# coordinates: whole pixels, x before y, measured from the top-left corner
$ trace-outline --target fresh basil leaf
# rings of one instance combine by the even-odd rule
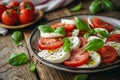
[[[54,32],[60,34],[65,35],[65,29],[63,27],[59,27],[57,28],[56,28]]]
[[[12,66],[17,66],[22,65],[28,62],[28,58],[25,53],[14,53],[16,54],[12,54],[9,59],[9,64],[14,65]]]
[[[90,29],[90,28],[84,21],[77,17],[75,17],[75,24],[78,29],[81,30],[89,31]]]
[[[54,31],[54,29],[49,26],[51,25],[41,25],[37,28],[41,31],[44,32],[49,33]]]
[[[70,48],[72,44],[70,40],[68,38],[64,38],[63,40],[63,44],[64,43],[62,47],[65,52],[70,52],[71,48]]]
[[[14,31],[12,35],[11,36],[14,41],[18,43],[23,39],[23,35],[22,31]]]
[[[84,51],[88,50],[93,51],[95,51],[102,47],[104,44],[104,42],[100,39],[93,39],[91,40],[87,43],[83,49]]]
[[[88,32],[89,33],[86,33],[82,36],[86,39],[92,34]]]
[[[76,76],[75,75],[74,80],[86,80],[88,76],[88,74],[80,74]]]
[[[78,5],[70,9],[70,11],[74,11],[73,12],[81,10],[82,6],[82,3],[79,3]]]
[[[34,63],[32,62],[30,62],[29,69],[31,72],[34,72],[36,68],[35,67]]]
[[[108,37],[109,35],[107,31],[108,30],[96,28],[95,31],[96,33],[101,35],[103,37]]]

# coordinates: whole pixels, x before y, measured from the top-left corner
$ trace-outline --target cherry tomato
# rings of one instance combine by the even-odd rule
[[[16,8],[17,10],[20,3],[16,1],[11,1],[13,2],[10,2],[7,6],[8,9],[12,9],[11,8],[16,10]]]
[[[107,40],[107,42],[113,41],[120,42],[120,34],[112,34],[114,35],[110,35]]]
[[[30,22],[34,20],[34,18],[35,14],[33,10],[31,9],[23,8],[25,9],[21,9],[20,11],[19,20],[21,24],[25,24]]]
[[[113,60],[114,62],[117,56],[117,53],[115,49],[113,47],[109,46],[105,46],[101,47],[97,52],[101,55],[102,64],[108,64],[113,62]]]
[[[41,37],[38,41],[38,47],[41,51],[41,49],[45,49],[50,50],[58,48],[63,45],[62,38],[45,38]]]
[[[77,49],[71,52],[71,58],[69,60],[65,61],[64,62],[65,65],[71,67],[75,67],[80,66],[88,62],[89,57],[89,53],[87,52],[83,52],[81,48],[80,48],[78,49]]]
[[[6,7],[4,5],[0,4],[0,20],[0,22],[2,18],[1,17],[2,17],[2,13],[6,10]]]
[[[18,21],[18,15],[15,10],[11,9],[7,9],[9,10],[4,11],[2,15],[2,22],[5,24],[9,25],[13,25],[17,23]]]
[[[94,28],[103,28],[110,32],[111,31],[113,30],[114,26],[98,18],[94,18],[93,21]]]
[[[35,7],[33,3],[29,1],[22,1],[20,4],[20,10],[24,9],[25,8],[29,7],[33,10],[35,10]]]
[[[73,24],[66,24],[58,23],[54,23],[56,24],[52,24],[51,27],[53,28],[62,27],[60,26],[64,27],[66,32],[69,32],[75,29],[75,25]]]

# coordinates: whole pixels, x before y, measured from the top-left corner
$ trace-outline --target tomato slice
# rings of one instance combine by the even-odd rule
[[[66,32],[69,32],[75,29],[75,25],[73,24],[66,24],[58,23],[54,23],[56,24],[52,24],[51,27],[53,28],[62,27],[60,26],[64,27]]]
[[[62,38],[45,38],[41,37],[38,41],[38,47],[41,51],[41,49],[45,49],[50,50],[58,48],[63,45]]]
[[[71,58],[69,60],[65,61],[64,62],[65,65],[71,67],[75,67],[80,66],[88,62],[89,54],[88,52],[82,52],[84,51],[80,48],[78,49],[77,49],[71,52]]]
[[[114,34],[110,36],[109,36],[107,40],[107,42],[113,41],[120,42],[120,34]]]
[[[100,48],[97,52],[101,55],[102,63],[103,64],[108,64],[113,62],[113,60],[114,62],[117,56],[117,53],[115,49],[113,47],[109,46],[104,46]]]
[[[103,28],[110,32],[111,31],[113,30],[114,26],[98,18],[94,18],[93,20],[93,24],[94,26],[92,27],[97,28]]]
[[[87,40],[85,38],[81,37],[80,38],[81,43],[80,48],[82,48],[87,44]]]

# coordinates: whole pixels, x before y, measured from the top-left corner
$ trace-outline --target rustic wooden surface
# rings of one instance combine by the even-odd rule
[[[30,52],[28,46],[29,41],[28,43],[29,36],[31,32],[36,26],[37,25],[31,25],[30,27],[23,29],[25,39],[21,42],[23,42],[23,46],[18,48],[18,47],[15,46],[14,43],[11,38],[11,34],[13,31],[14,30],[9,30],[9,33],[5,36],[1,36],[0,34],[0,80],[73,80],[73,78],[78,74],[74,73],[71,73],[58,70],[49,67],[37,61],[34,57]],[[72,12],[69,10],[72,6],[77,5],[77,3],[69,5],[69,6],[62,8],[59,9],[54,11],[49,12],[44,14],[43,18],[37,23],[35,24],[39,24],[48,20],[50,20],[61,17],[73,15],[78,14],[91,14],[88,9],[89,3],[90,5],[91,0],[82,0],[83,5],[83,9],[80,11],[76,12]],[[9,57],[12,53],[21,52],[21,51],[26,53],[31,60],[33,61],[36,66],[36,72],[34,73],[30,72],[28,67],[29,65],[29,63],[22,66],[16,67],[12,66],[8,64],[8,59]],[[89,74],[88,79],[89,80],[120,80],[120,67],[109,71],[108,71],[97,73]],[[100,13],[96,14],[98,15],[109,16],[119,19],[120,19],[120,11],[118,10],[114,11],[104,11]],[[31,26],[32,28],[32,29],[30,28]]]

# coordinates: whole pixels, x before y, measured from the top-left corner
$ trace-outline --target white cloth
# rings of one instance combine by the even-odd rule
[[[73,1],[75,0],[27,0],[30,1],[34,4],[36,9],[39,9],[43,11],[43,12],[47,12],[53,10],[64,6],[72,2]],[[1,28],[0,29],[0,34],[6,35],[5,34],[9,31],[7,29]],[[0,3],[9,3],[13,1],[16,1],[14,0],[0,0]],[[23,1],[25,0],[15,0],[19,2]]]

